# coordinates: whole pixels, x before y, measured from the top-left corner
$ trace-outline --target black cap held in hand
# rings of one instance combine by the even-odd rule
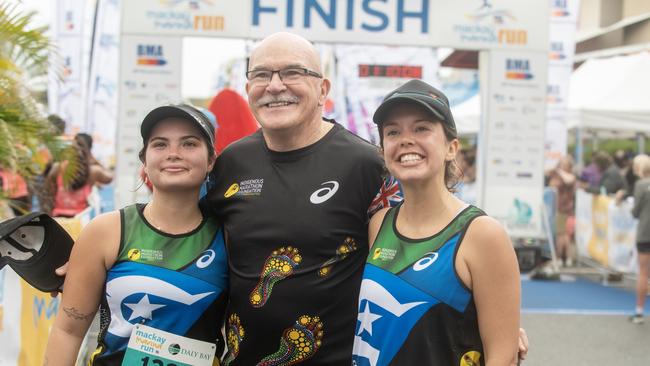
[[[55,274],[55,270],[68,262],[73,244],[73,240],[64,228],[59,225],[53,218],[41,212],[36,212],[6,220],[0,223],[0,268],[8,265],[21,277],[32,286],[43,292],[51,292],[59,290],[63,284],[64,278]]]

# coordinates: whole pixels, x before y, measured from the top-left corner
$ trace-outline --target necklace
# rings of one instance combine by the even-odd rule
[[[195,219],[191,223],[191,225],[184,225],[179,228],[181,229],[176,228],[172,229],[168,229],[159,224],[159,221],[155,219],[151,208],[150,208],[148,204],[145,208],[145,212],[143,212],[146,220],[156,229],[159,231],[170,234],[182,234],[187,233],[193,230],[200,224],[203,219],[201,214]]]

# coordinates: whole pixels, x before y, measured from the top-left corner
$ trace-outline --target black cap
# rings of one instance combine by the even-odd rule
[[[36,212],[6,220],[0,223],[0,268],[9,265],[17,274],[34,287],[43,292],[50,292],[59,290],[63,284],[65,278],[55,274],[55,269],[65,264],[69,259],[73,244],[73,240],[64,228],[59,225],[54,219],[42,212]]]
[[[439,90],[420,80],[415,79],[409,81],[391,92],[386,96],[381,104],[373,115],[373,121],[379,126],[381,126],[390,110],[394,107],[405,102],[412,102],[420,105],[430,112],[439,120],[449,127],[456,135],[457,132],[455,122],[452,115],[447,97]]]
[[[143,139],[143,144],[145,144],[149,138],[153,127],[161,120],[169,118],[179,118],[193,122],[194,122],[209,143],[209,147],[214,149],[215,129],[207,116],[195,107],[187,104],[172,104],[158,107],[149,112],[142,122],[141,127],[141,135]]]

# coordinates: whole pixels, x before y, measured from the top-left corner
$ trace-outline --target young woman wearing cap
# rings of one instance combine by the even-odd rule
[[[146,176],[153,186],[152,200],[146,205],[135,204],[97,217],[84,228],[73,249],[65,282],[65,292],[48,344],[45,363],[49,365],[73,365],[83,339],[99,307],[101,326],[97,349],[91,357],[90,365],[138,364],[147,356],[151,364],[156,356],[139,354],[126,346],[135,336],[134,325],[139,324],[138,329],[152,334],[163,331],[191,339],[217,343],[217,350],[224,346],[219,332],[227,296],[227,266],[222,232],[217,222],[202,215],[198,205],[200,188],[215,161],[213,127],[199,111],[187,105],[157,107],[145,117],[141,129],[144,146],[140,153]],[[191,340],[185,340],[179,343],[185,345]]]
[[[508,236],[500,224],[477,208],[466,204],[451,193],[456,178],[455,158],[459,147],[455,126],[445,95],[423,82],[414,79],[390,93],[374,115],[374,120],[378,125],[387,170],[401,182],[405,200],[395,208],[381,210],[372,217],[369,228],[369,243],[373,243],[365,268],[360,293],[353,359],[357,364],[386,365],[508,365],[517,362],[520,292],[517,260]]]

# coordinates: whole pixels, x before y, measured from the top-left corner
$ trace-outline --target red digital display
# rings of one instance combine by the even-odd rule
[[[394,65],[383,65],[363,64],[358,65],[358,77],[392,77],[397,78],[422,79],[422,66]]]

